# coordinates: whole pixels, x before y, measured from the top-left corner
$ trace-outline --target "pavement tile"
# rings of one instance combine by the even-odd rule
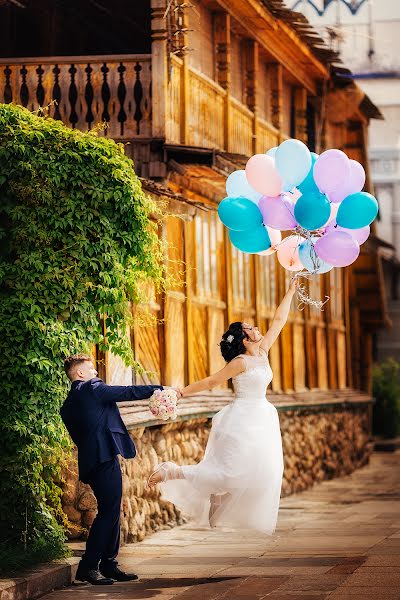
[[[319,576],[301,576],[291,577],[280,587],[280,591],[301,591],[324,592],[332,591],[341,585],[346,579],[347,575],[335,575],[326,574]]]
[[[328,596],[328,600],[371,600],[369,599],[378,600],[400,600],[400,590],[386,589],[379,587],[369,587],[367,591],[365,587],[345,588],[341,587]]]

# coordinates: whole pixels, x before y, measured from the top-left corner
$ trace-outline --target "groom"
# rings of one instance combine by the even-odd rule
[[[112,584],[116,581],[132,581],[138,578],[136,574],[129,574],[120,570],[116,559],[120,543],[120,508],[122,496],[122,478],[118,458],[119,454],[125,458],[133,458],[136,454],[136,449],[122,419],[116,402],[146,399],[152,395],[155,389],[163,389],[163,386],[109,386],[99,379],[91,357],[82,353],[65,359],[64,364],[65,372],[72,383],[70,391],[60,411],[62,419],[78,451],[79,480],[90,485],[98,502],[98,513],[91,527],[86,544],[86,549],[77,569],[76,580],[89,582],[94,585],[103,585]],[[175,390],[179,397],[181,391]]]

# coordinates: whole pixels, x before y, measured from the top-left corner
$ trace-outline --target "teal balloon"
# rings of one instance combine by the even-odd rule
[[[234,246],[243,252],[248,253],[256,253],[267,250],[271,247],[271,243],[269,235],[266,228],[264,226],[260,226],[252,230],[246,231],[236,231],[230,230],[228,232],[230,240]]]
[[[367,192],[357,192],[346,197],[340,204],[336,219],[337,224],[348,229],[358,229],[371,224],[378,214],[378,203],[375,197]]]
[[[300,260],[304,267],[311,273],[316,274],[320,274],[328,272],[333,269],[333,265],[331,265],[322,260],[316,253],[314,249],[314,245],[309,239],[299,245],[299,254]],[[320,238],[315,237],[315,242]]]
[[[257,205],[249,199],[241,197],[227,197],[220,202],[218,209],[218,215],[224,225],[228,228],[235,231],[245,231],[260,226],[262,223],[262,215]]]
[[[319,155],[314,152],[311,152],[311,159],[312,161],[311,168],[306,177],[297,187],[302,194],[304,194],[307,192],[313,192],[317,193],[319,190],[316,184],[314,179],[313,174],[314,165]]]
[[[331,209],[329,200],[325,195],[320,193],[307,192],[300,197],[297,201],[294,208],[294,215],[297,222],[304,228],[310,230],[317,229],[326,223],[330,215]]]

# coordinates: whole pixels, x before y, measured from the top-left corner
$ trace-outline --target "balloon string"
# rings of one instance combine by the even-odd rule
[[[313,300],[308,294],[305,285],[300,285],[299,283],[297,290],[297,295],[299,302],[297,308],[302,311],[306,305],[312,306],[319,311],[324,311],[323,306],[330,300],[330,296],[325,296],[325,301],[319,300]],[[309,280],[313,275],[306,271],[299,271],[291,278],[291,282],[297,279],[303,278]]]

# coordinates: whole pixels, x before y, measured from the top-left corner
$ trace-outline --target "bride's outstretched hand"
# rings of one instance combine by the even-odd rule
[[[300,282],[298,277],[294,277],[290,282],[289,289],[287,290],[294,294],[297,290]]]

